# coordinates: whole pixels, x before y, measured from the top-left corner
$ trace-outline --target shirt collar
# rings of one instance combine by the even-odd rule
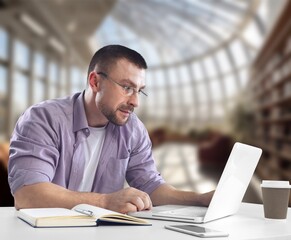
[[[75,98],[73,110],[73,131],[76,132],[83,129],[88,129],[88,124],[85,111],[84,104],[84,97],[85,89],[82,93],[78,93],[73,97]]]

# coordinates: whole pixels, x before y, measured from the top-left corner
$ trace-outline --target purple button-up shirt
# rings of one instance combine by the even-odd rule
[[[85,159],[81,143],[90,135],[84,107],[83,93],[78,93],[72,96],[63,99],[53,100],[49,100],[31,107],[21,116],[17,123],[11,139],[9,166],[9,183],[13,195],[17,189],[25,185],[43,182],[51,182],[72,190],[77,190],[83,176]],[[110,123],[106,126],[106,132],[103,146],[92,189],[92,192],[105,193],[111,193],[122,189],[126,180],[130,186],[137,188],[149,194],[159,186],[165,182],[156,169],[151,149],[151,143],[147,131],[142,123],[135,114],[131,114],[128,123],[122,126],[118,126]]]

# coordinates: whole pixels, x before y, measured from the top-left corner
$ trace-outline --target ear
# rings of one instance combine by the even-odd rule
[[[88,79],[88,81],[89,87],[94,91],[92,92],[97,92],[99,90],[100,84],[100,77],[95,71],[91,71],[93,72],[90,72]]]

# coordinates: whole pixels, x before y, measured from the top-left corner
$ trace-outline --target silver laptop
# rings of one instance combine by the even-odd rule
[[[137,217],[165,220],[168,220],[195,223],[204,223],[225,217],[233,214],[237,212],[240,206],[242,200],[259,160],[262,153],[261,149],[256,147],[237,142],[236,142],[233,147],[212,199],[208,208],[204,207],[175,205],[167,205],[154,207],[149,211],[142,211],[130,213],[128,214]]]

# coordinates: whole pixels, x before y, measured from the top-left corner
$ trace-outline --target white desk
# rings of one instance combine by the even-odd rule
[[[92,227],[70,228],[34,228],[16,217],[14,208],[2,207],[0,210],[0,226],[1,240],[32,240],[36,239],[47,240],[63,240],[67,239],[74,240],[97,240],[101,239],[112,240],[150,240],[155,239],[166,240],[177,239],[181,240],[194,239],[203,239],[197,237],[164,229],[164,225],[171,224],[184,224],[167,221],[163,221],[151,220],[153,226],[106,226]],[[227,238],[210,238],[213,239],[233,239],[237,240],[244,239],[262,239],[266,240],[275,239],[291,239],[291,208],[288,209],[289,218],[285,221],[277,221],[265,220],[263,216],[263,209],[262,205],[243,203],[239,211],[236,215],[225,218],[204,224],[203,226],[225,231],[231,235]]]

